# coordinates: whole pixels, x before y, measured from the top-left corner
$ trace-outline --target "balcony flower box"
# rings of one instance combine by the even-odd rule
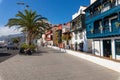
[[[99,30],[103,30],[103,27],[101,26],[100,25]]]
[[[89,30],[91,31],[92,34],[94,30],[93,29]]]
[[[115,22],[116,27],[119,28],[120,26],[120,22]]]

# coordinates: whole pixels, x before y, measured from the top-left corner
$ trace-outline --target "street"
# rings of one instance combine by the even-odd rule
[[[39,52],[40,53],[36,53],[30,56],[26,55],[19,55],[19,54],[4,61],[5,62],[0,63],[0,80],[120,80],[120,73],[118,73],[114,71],[110,70],[106,68],[90,62],[79,58],[65,53],[59,52],[61,51],[54,50],[50,48],[44,47],[40,47]]]
[[[0,48],[0,63],[14,56],[18,53],[18,50],[7,50],[7,48]]]

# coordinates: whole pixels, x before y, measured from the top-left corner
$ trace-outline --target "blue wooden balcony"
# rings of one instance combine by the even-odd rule
[[[115,4],[110,3],[105,6],[106,7],[108,7],[109,5],[109,9],[108,10],[104,10],[104,8],[104,6],[102,10],[98,11],[99,10],[95,11],[94,12],[94,13],[90,15],[86,16],[86,24],[93,22],[99,19],[101,19],[105,17],[114,13],[116,13],[120,11],[120,5],[119,3],[116,7]]]
[[[90,39],[97,38],[101,38],[112,37],[119,36],[120,34],[120,26],[118,29],[115,25],[112,29],[111,27],[111,32],[108,27],[105,27],[102,32],[101,34],[101,31],[98,29],[93,31],[93,34],[91,31],[87,31],[87,38]]]

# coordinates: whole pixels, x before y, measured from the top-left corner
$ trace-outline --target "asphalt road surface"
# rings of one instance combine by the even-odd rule
[[[0,64],[0,80],[120,80],[120,73],[116,72],[106,68],[90,62],[79,58],[71,55],[70,54],[62,53],[59,51],[55,50],[45,47],[40,47],[39,52],[39,53],[34,54],[30,56],[26,55],[17,55],[13,57],[12,57],[5,61],[1,63]]]
[[[18,50],[7,50],[7,48],[0,48],[0,63],[16,55],[17,53],[18,55]]]

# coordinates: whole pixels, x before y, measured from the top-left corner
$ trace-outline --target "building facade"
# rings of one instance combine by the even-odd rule
[[[120,23],[119,25],[120,19],[120,0],[97,0],[92,4],[85,10],[86,14],[86,18],[87,36],[88,39],[93,39],[92,44],[92,53],[96,55],[101,56],[108,57],[113,59],[120,60]]]
[[[63,24],[62,27],[62,40],[63,48],[70,49],[70,42],[71,38],[70,31],[70,22]]]
[[[72,16],[72,21],[69,23],[71,23],[70,30],[72,35],[71,42],[71,48],[75,49],[73,50],[78,50],[88,52],[90,52],[91,48],[92,45],[90,40],[87,40],[86,34],[85,21],[85,14],[84,9],[85,11],[86,7],[80,6],[80,7],[79,11]]]
[[[45,34],[45,38],[47,46],[48,45],[53,45],[53,36],[52,29],[48,30],[47,30]]]

